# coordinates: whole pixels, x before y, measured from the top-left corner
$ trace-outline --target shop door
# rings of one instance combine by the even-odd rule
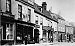
[[[29,39],[30,36],[30,41],[33,41],[33,27],[28,27],[27,34]]]
[[[2,31],[3,27],[0,27],[0,45],[1,45],[2,33]]]
[[[28,26],[23,26],[22,33],[22,40],[25,40],[25,36],[27,36],[27,32]]]
[[[17,24],[16,29],[16,42],[18,43],[22,43],[23,42],[22,39],[22,27],[23,29],[22,25]]]
[[[39,30],[38,29],[34,29],[34,39],[35,43],[39,43]]]
[[[24,40],[25,42],[25,37],[27,34],[27,32],[28,26],[21,25],[17,24],[16,33],[17,42],[19,43],[23,43]]]
[[[53,31],[51,31],[51,42],[53,42]]]

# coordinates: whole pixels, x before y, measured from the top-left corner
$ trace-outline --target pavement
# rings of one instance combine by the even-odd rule
[[[67,43],[69,42],[54,42],[52,43],[41,43],[31,44],[23,45],[25,44],[17,45],[4,45],[7,46],[75,46],[75,42],[72,43],[72,42]]]

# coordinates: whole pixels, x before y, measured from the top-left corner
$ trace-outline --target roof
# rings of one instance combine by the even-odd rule
[[[56,16],[58,17],[56,18],[61,19],[65,21],[65,19],[59,15]]]
[[[44,10],[43,12],[38,8],[42,8],[42,6],[37,5],[39,4],[34,3],[34,10],[35,8],[34,13],[35,11],[44,16],[48,18],[49,19],[53,20],[53,21],[57,22],[58,21],[54,18],[52,18],[50,11]]]

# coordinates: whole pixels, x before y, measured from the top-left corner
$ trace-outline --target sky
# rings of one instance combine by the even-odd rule
[[[42,2],[46,2],[47,4],[47,10],[51,9],[52,6],[52,12],[58,14],[60,14],[66,21],[71,22],[75,22],[75,0],[35,0],[36,3],[41,6],[42,4]]]

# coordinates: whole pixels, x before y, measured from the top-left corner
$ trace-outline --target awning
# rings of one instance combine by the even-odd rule
[[[7,22],[14,23],[14,18],[2,15],[1,16],[1,22]]]
[[[16,23],[18,23],[30,25],[35,26],[35,24],[26,22],[25,21],[15,20]]]
[[[3,15],[1,15],[1,22],[7,22],[14,23],[18,23],[30,25],[35,26],[36,24],[31,23],[23,21],[17,20],[11,17]]]

